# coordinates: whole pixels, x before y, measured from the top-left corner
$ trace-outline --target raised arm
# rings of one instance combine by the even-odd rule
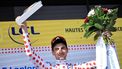
[[[43,69],[43,68],[46,69],[44,68],[49,68],[51,66],[47,64],[46,64],[41,57],[36,54],[32,48],[31,44],[30,43],[29,35],[27,29],[27,23],[25,22],[21,25],[20,26],[21,30],[22,28],[23,36],[24,43],[26,54],[28,57],[29,57],[36,67]]]

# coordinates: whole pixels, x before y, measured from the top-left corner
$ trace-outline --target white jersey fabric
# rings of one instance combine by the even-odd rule
[[[50,63],[48,62],[47,64],[47,62],[43,60],[43,58],[37,55],[34,51],[31,46],[29,37],[28,33],[23,33],[23,37],[25,48],[26,54],[31,60],[35,66],[36,67],[39,69],[96,69],[96,61],[95,60],[87,62],[88,63],[80,63],[82,64],[77,63],[79,64],[75,63],[76,64],[72,63],[74,64],[70,63],[69,63],[65,60],[58,60],[54,63]]]

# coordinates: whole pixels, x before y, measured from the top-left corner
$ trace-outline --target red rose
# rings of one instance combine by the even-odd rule
[[[87,23],[89,20],[87,16],[84,21],[84,23]]]
[[[105,14],[109,11],[108,10],[107,8],[102,8],[102,9]]]

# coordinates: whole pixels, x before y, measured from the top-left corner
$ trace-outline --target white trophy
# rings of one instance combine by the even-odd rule
[[[23,14],[15,19],[16,23],[19,25],[20,25],[25,21],[33,14],[39,9],[43,6],[41,1],[39,1],[32,4],[32,5],[27,8]]]

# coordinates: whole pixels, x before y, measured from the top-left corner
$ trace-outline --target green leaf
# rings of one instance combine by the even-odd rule
[[[85,32],[84,37],[86,38],[90,37],[90,36],[94,31],[93,30],[91,31]]]
[[[111,29],[116,30],[112,28],[115,24],[115,21],[111,20],[107,25],[106,28],[107,30],[112,31]]]
[[[104,39],[105,44],[108,44],[108,41],[107,37],[103,36],[103,41]]]
[[[116,32],[117,29],[114,27],[112,27],[108,29],[109,31]]]
[[[96,41],[101,34],[102,33],[105,31],[109,31],[111,35],[112,33],[111,32],[115,32],[116,30],[116,28],[114,26],[116,21],[114,21],[118,18],[117,17],[118,8],[114,9],[109,9],[107,14],[107,11],[105,14],[102,8],[100,7],[102,6],[95,6],[94,10],[95,14],[88,17],[89,19],[88,23],[83,24],[81,27],[83,27],[85,31],[84,36],[85,37],[87,38],[91,36],[92,33],[97,31],[97,32],[94,37],[94,41],[95,39]],[[106,43],[109,41],[109,37],[108,39],[107,36],[103,36]]]
[[[94,37],[94,41],[96,41],[100,35],[101,34],[97,34],[97,32]]]
[[[93,26],[87,25],[85,28],[84,26],[84,30],[87,31]]]
[[[94,23],[96,24],[94,25],[97,29],[102,30],[103,30],[104,27],[98,23]]]
[[[98,30],[95,26],[91,26],[93,27],[90,27],[88,31],[93,31],[91,30],[95,31],[98,31],[99,29]]]
[[[83,24],[79,27],[83,27],[87,24]]]
[[[111,26],[114,26],[116,21],[115,20],[111,20],[110,22]]]
[[[117,18],[117,16],[118,8],[117,8],[110,11],[112,12],[107,14],[110,19],[112,20],[116,20]]]
[[[118,10],[118,8],[114,9],[112,9],[114,10],[110,13],[117,14]]]
[[[95,7],[94,12],[95,10],[95,13],[97,16],[98,17],[104,14],[101,7],[100,6],[96,6],[98,7]]]

